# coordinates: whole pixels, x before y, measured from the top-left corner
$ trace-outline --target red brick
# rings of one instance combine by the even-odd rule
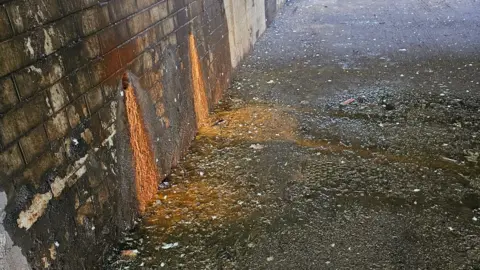
[[[43,125],[39,125],[38,127],[33,130],[26,136],[20,139],[20,145],[24,154],[27,164],[31,162],[33,158],[44,151],[48,145],[48,141]]]
[[[2,113],[6,111],[12,107],[18,102],[18,98],[15,89],[12,79],[9,77],[5,77],[0,79],[0,113]]]
[[[92,65],[93,84],[95,85],[101,82],[117,71],[122,68],[120,60],[119,50],[115,49],[106,55],[101,59],[100,59]]]
[[[17,143],[11,147],[0,153],[0,171],[4,173],[8,176],[9,176],[14,172],[20,169],[24,166],[22,155]]]
[[[130,38],[126,22],[126,20],[105,29],[98,33],[98,37],[102,54],[104,54],[116,47]]]

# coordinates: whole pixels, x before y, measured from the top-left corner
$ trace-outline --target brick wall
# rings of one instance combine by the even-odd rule
[[[192,77],[192,60],[200,63],[204,89],[210,109],[228,86],[232,68],[248,50],[231,46],[232,33],[244,26],[232,24],[232,5],[220,0],[80,0],[0,0],[0,190],[7,194],[6,215],[3,224],[15,243],[19,246],[33,268],[77,269],[83,267],[91,269],[121,232],[131,227],[138,214],[138,193],[135,189],[130,145],[121,80],[123,73],[128,72],[144,108],[144,113],[160,176],[165,177],[182,155],[195,135],[196,124]],[[236,12],[236,16],[255,19],[255,40],[263,31],[269,9],[264,0],[241,0],[254,6]],[[194,37],[199,59],[189,59],[190,34]],[[244,37],[240,35],[234,41],[242,44]],[[246,43],[254,45],[250,37]]]

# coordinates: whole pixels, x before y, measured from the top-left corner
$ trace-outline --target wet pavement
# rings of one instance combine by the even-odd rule
[[[419,0],[375,1],[291,0],[256,46],[253,53],[240,66],[231,89],[212,116],[212,125],[201,130],[189,153],[160,189],[158,197],[134,232],[129,232],[108,258],[108,269],[480,269],[480,56],[480,2],[475,0]]]

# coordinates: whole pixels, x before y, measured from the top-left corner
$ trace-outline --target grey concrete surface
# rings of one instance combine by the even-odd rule
[[[189,153],[162,188],[155,202],[136,230],[128,234],[110,255],[106,269],[311,269],[480,269],[480,170],[478,160],[480,149],[480,53],[480,2],[475,0],[409,0],[389,1],[291,0],[255,47],[253,54],[240,64],[232,87],[212,118],[212,127],[202,130]]]
[[[22,254],[22,250],[17,246],[15,246],[13,242],[8,233],[5,229],[3,223],[5,216],[5,208],[7,204],[7,197],[5,192],[0,192],[0,270],[27,270],[31,269],[27,261],[26,257]]]

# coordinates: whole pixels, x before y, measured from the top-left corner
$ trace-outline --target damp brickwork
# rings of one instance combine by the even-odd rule
[[[269,4],[268,0],[239,0],[245,8],[234,10],[227,0],[75,0],[0,0],[0,190],[5,192],[8,200],[3,225],[11,238],[33,269],[93,269],[121,232],[132,227],[142,208],[139,201],[149,201],[153,195],[151,189],[146,196],[138,190],[139,173],[135,173],[135,154],[132,147],[122,76],[128,73],[134,91],[129,93],[139,103],[152,159],[158,170],[158,181],[166,177],[188,148],[195,135],[198,125],[229,85],[233,67],[249,49],[237,50],[239,40],[250,36],[236,36],[232,43],[232,33],[254,33],[255,39],[247,41],[250,47],[263,31],[266,18],[271,18],[281,4]],[[253,24],[233,24],[233,14],[238,18],[256,17]],[[260,16],[249,14],[262,6]]]

